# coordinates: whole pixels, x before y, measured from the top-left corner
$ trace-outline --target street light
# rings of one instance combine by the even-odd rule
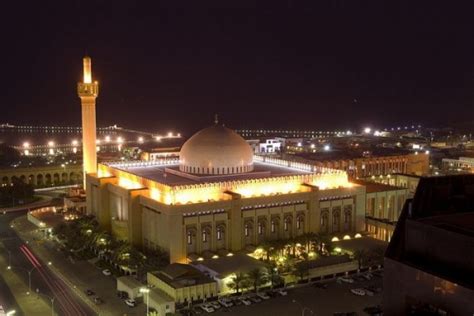
[[[140,293],[145,294],[146,294],[146,303],[147,311],[146,315],[150,314],[149,313],[149,295],[150,289],[148,288],[140,288],[139,291]]]
[[[300,303],[297,301],[293,299],[292,302],[298,304],[300,306],[301,310],[301,316],[304,316],[306,311],[309,311],[311,314],[312,315],[314,314],[312,310],[309,308],[304,306]]]
[[[31,290],[31,275],[33,271],[39,267],[40,266],[35,266],[30,270],[27,269],[22,267],[13,266],[9,265],[8,267],[7,265],[7,270],[12,270],[13,268],[17,269],[21,269],[25,271],[27,271],[29,280],[29,292],[28,290],[27,294],[30,294]],[[51,262],[48,262],[48,265],[51,265]]]
[[[54,296],[52,297],[46,294],[42,293],[39,292],[39,288],[37,288],[36,291],[37,295],[41,295],[46,296],[49,300],[50,298],[51,304],[51,315],[54,316],[54,302],[55,298]]]

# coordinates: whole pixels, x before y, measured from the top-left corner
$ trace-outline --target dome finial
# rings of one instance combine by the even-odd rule
[[[219,121],[218,120],[218,116],[217,112],[214,116],[214,121],[215,125],[217,125]]]

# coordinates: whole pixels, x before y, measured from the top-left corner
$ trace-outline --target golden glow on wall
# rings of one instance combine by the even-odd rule
[[[109,176],[113,175],[119,178],[119,185],[128,189],[133,189],[146,187],[150,189],[150,198],[165,204],[185,204],[227,200],[232,198],[229,192],[240,194],[244,198],[304,192],[308,192],[312,189],[304,184],[316,186],[321,190],[331,189],[341,187],[351,187],[345,172],[338,170],[327,170],[321,173],[307,173],[255,179],[241,179],[232,181],[192,184],[188,185],[171,186],[148,179],[142,178],[130,172],[105,165],[99,165],[99,177]]]

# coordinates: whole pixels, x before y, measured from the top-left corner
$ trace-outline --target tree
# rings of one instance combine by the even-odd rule
[[[248,272],[247,276],[249,280],[253,286],[255,292],[257,292],[259,286],[267,282],[268,277],[266,272],[265,269],[257,268],[254,269]]]
[[[382,264],[383,262],[386,249],[386,247],[380,246],[375,248],[370,251],[369,256],[370,260],[374,262],[376,264]]]
[[[271,289],[272,288],[277,284],[281,283],[282,279],[279,273],[277,265],[273,262],[268,265],[266,273],[267,273],[268,281],[270,281],[271,285]]]
[[[293,273],[295,276],[299,277],[300,281],[302,281],[309,273],[309,267],[307,262],[305,261],[304,261],[296,264],[294,268]]]
[[[240,272],[239,272],[232,277],[230,282],[227,283],[227,286],[235,291],[238,295],[241,289],[245,287],[244,284],[247,279],[246,275]]]
[[[365,266],[368,257],[368,253],[366,250],[362,249],[359,249],[354,251],[353,256],[354,260],[357,260],[358,264],[358,268],[359,270],[361,269],[364,264]]]

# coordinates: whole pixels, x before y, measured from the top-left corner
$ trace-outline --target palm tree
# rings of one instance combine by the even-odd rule
[[[307,263],[308,262],[300,262],[295,265],[293,272],[294,275],[299,277],[300,281],[302,281],[309,273],[309,267]]]
[[[279,283],[281,282],[281,278],[277,267],[276,263],[272,262],[267,268],[267,272],[268,279],[271,283],[271,288],[273,288],[275,284],[275,283]]]
[[[264,269],[258,268],[256,268],[248,272],[247,276],[249,280],[253,285],[254,291],[257,292],[259,286],[267,282],[268,276],[267,278],[267,273]]]
[[[258,246],[264,251],[266,259],[266,261],[269,261],[271,252],[273,248],[273,246],[270,242],[266,241],[263,242],[263,243]]]
[[[244,284],[247,278],[246,275],[240,272],[239,272],[232,277],[230,282],[227,283],[227,286],[232,289],[234,289],[237,294],[239,294],[240,289],[244,288],[245,287]]]
[[[354,251],[353,256],[354,260],[357,260],[358,264],[358,269],[360,270],[364,264],[365,264],[368,257],[368,254],[366,250],[362,249],[359,249]]]

